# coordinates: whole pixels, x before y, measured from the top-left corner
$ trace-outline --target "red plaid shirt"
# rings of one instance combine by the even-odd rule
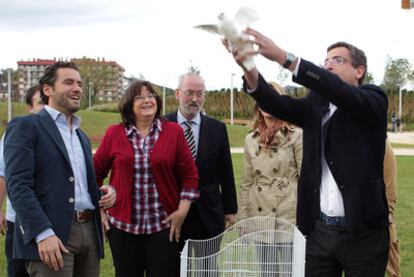
[[[117,220],[113,217],[109,216],[109,220],[116,228],[129,233],[137,234],[151,234],[170,227],[170,224],[163,224],[162,221],[167,218],[167,213],[163,208],[159,196],[149,161],[149,155],[162,130],[161,123],[157,118],[152,126],[149,133],[145,138],[141,136],[135,126],[125,129],[126,135],[133,146],[135,162],[134,165],[134,182],[132,194],[133,200],[133,208],[132,223],[130,224]],[[195,200],[200,193],[196,190],[183,189],[180,195],[181,199]]]

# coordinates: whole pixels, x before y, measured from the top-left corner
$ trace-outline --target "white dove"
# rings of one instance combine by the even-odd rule
[[[216,24],[212,24],[195,26],[195,28],[207,31],[211,33],[222,35],[228,40],[230,50],[236,49],[242,54],[253,51],[253,43],[244,41],[248,37],[243,31],[248,27],[255,21],[258,20],[258,16],[255,10],[251,8],[247,7],[240,7],[236,14],[235,19],[230,19],[226,17],[224,13],[220,13],[218,17],[219,21],[217,25]],[[255,67],[253,56],[249,56],[243,63],[243,66],[249,71]]]

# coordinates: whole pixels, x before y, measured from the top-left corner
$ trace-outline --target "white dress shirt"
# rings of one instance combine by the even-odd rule
[[[324,152],[322,147],[321,155],[322,167],[322,175],[320,193],[320,208],[322,212],[329,216],[345,216],[344,206],[343,201],[342,195],[334,178],[330,170],[326,160]],[[323,117],[321,122],[322,126],[326,123],[335,112],[337,108],[334,104],[330,103],[329,110]]]

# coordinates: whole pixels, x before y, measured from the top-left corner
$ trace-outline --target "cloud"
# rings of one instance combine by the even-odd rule
[[[110,8],[105,1],[83,1],[79,0],[63,1],[55,1],[41,0],[35,1],[16,0],[12,1],[0,1],[0,28],[9,31],[25,32],[48,28],[85,26],[109,22],[113,23],[127,20],[132,17],[127,15],[118,13]]]

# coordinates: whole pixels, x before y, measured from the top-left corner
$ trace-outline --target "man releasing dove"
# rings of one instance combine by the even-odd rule
[[[213,33],[223,35],[227,40],[229,44],[229,49],[237,49],[242,54],[254,51],[253,47],[253,43],[246,41],[248,37],[243,31],[259,18],[255,10],[247,7],[240,7],[236,14],[235,19],[228,19],[224,13],[220,13],[218,17],[219,21],[217,25],[213,24],[207,25],[201,25],[193,27],[200,29]],[[243,66],[249,71],[256,67],[255,66],[253,56],[249,56],[243,63]]]

